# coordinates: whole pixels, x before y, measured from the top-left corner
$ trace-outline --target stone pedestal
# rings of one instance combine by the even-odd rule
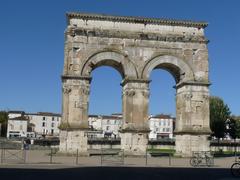
[[[78,150],[79,155],[87,155],[87,136],[85,133],[85,131],[79,130],[70,131],[62,130],[60,134],[60,144],[59,149],[61,153],[67,153],[76,154]]]
[[[121,133],[121,146],[124,151],[124,154],[132,156],[141,156],[145,155],[147,147],[148,141],[148,135],[147,133],[133,132],[124,132],[126,133]]]
[[[182,135],[176,135],[176,144],[175,142],[176,155],[179,155],[183,157],[191,157],[193,152],[196,151],[210,151],[210,143],[208,139],[209,135],[194,135],[184,134]]]

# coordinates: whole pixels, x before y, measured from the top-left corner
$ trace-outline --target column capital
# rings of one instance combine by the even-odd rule
[[[85,80],[91,82],[92,78],[93,77],[87,76],[82,76],[68,75],[62,75],[61,77],[62,81],[63,83],[63,81],[68,79],[73,80],[71,79],[78,80]]]
[[[144,83],[148,84],[152,81],[151,80],[145,79],[130,79],[126,78],[122,80],[121,85],[122,86],[126,85],[128,83]]]

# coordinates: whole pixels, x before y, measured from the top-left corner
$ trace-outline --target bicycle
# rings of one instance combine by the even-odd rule
[[[209,152],[193,152],[193,157],[191,157],[190,162],[191,166],[196,167],[201,165],[205,165],[209,167],[212,165],[213,165],[213,159],[210,154]]]
[[[236,177],[240,177],[240,160],[238,160],[238,161],[232,164],[231,169],[231,174]],[[240,157],[237,158],[240,159]]]

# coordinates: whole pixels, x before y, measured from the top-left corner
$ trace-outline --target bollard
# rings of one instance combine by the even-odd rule
[[[103,154],[102,149],[101,150],[101,165],[102,167],[103,156],[102,158]]]
[[[123,166],[124,164],[125,158],[124,151],[123,149],[123,158],[122,156],[123,160]]]
[[[51,147],[50,158],[50,164],[52,164],[52,158],[53,152]]]
[[[78,165],[78,150],[77,148],[76,159],[76,165]]]
[[[1,164],[3,164],[4,152],[4,148],[1,148]]]
[[[236,142],[235,143],[234,150],[235,162],[237,162],[237,154],[236,150],[237,146],[236,147]],[[236,141],[236,139],[234,140]]]
[[[147,152],[147,148],[146,150],[145,157],[145,166],[149,165],[148,164]]]
[[[169,166],[171,166],[171,153],[169,153]]]
[[[23,151],[23,162],[25,165],[26,161],[26,154],[27,152],[24,148]]]

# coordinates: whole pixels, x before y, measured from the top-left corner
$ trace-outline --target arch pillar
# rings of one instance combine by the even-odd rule
[[[91,79],[90,77],[76,76],[62,76],[63,89],[62,87],[63,94],[62,115],[62,120],[60,126],[60,152],[74,152],[78,151],[83,154],[87,153],[87,136],[85,133],[86,130],[88,130],[88,107],[89,99],[90,83]]]
[[[182,156],[192,156],[192,151],[208,151],[210,150],[209,146],[209,142],[208,138],[211,132],[209,122],[210,122],[209,117],[209,83],[195,82],[182,82],[176,86],[177,93],[176,96],[176,125],[174,133],[176,136],[176,153]]]
[[[122,83],[123,91],[122,95],[123,109],[123,122],[122,127],[120,131],[121,135],[121,148],[125,150],[125,154],[132,155],[143,155],[145,154],[148,142],[149,125],[148,124],[148,114],[149,92],[149,81],[141,79],[125,79]]]

